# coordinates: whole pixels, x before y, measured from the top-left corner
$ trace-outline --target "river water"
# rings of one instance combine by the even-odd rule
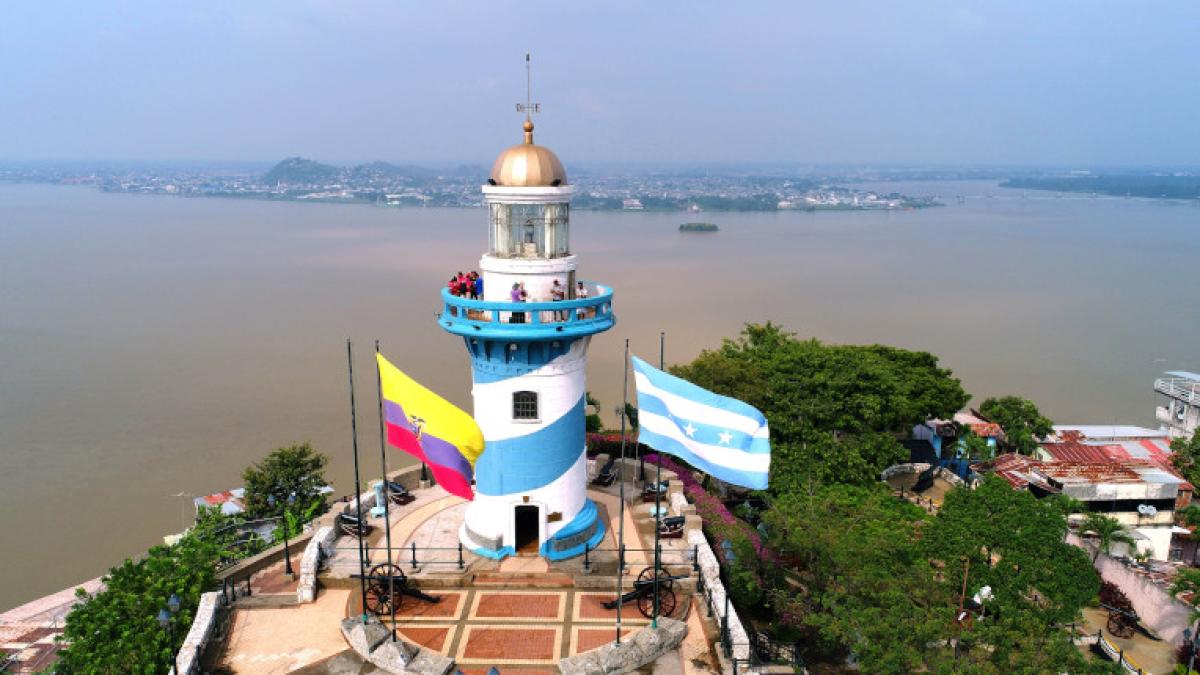
[[[469,409],[470,366],[460,341],[437,328],[438,293],[449,273],[474,268],[487,241],[484,210],[375,207],[104,194],[87,187],[0,185],[0,535],[5,554],[0,579],[0,610],[86,579],[180,528],[190,497],[238,486],[242,468],[276,446],[307,440],[332,457],[329,474],[340,494],[351,492],[352,472],[344,340],[356,340],[361,442],[371,473],[379,470],[370,344],[378,337],[386,354],[411,375]],[[588,385],[609,412],[620,400],[622,339],[630,337],[635,354],[656,359],[659,330],[667,331],[667,362],[687,361],[750,321],[775,320],[800,335],[835,342],[879,342],[936,352],[976,396],[1011,393],[1032,397],[1056,422],[1153,424],[1152,378],[1164,369],[1200,369],[1200,207],[1176,202],[1024,194],[983,182],[887,184],[884,191],[942,195],[948,206],[917,211],[703,214],[722,228],[718,234],[679,234],[684,214],[574,212],[571,247],[580,255],[580,277],[614,286],[618,326],[591,342]]]

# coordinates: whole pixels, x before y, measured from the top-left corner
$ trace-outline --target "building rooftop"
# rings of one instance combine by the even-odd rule
[[[1131,425],[1054,425],[1053,429],[1056,435],[1060,437],[1080,434],[1075,440],[1080,440],[1084,439],[1100,441],[1123,440],[1149,438],[1167,438],[1166,432],[1160,430]]]
[[[1200,374],[1195,373],[1188,371],[1166,371],[1165,374],[1173,377],[1200,382]]]
[[[235,515],[245,512],[244,493],[244,488],[237,488],[208,495],[196,497],[193,501],[198,512],[201,507],[220,507],[222,515]]]

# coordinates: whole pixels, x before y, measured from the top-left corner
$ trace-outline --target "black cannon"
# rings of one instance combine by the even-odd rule
[[[1127,638],[1132,637],[1135,631],[1155,641],[1162,641],[1159,637],[1153,634],[1141,624],[1139,615],[1131,607],[1121,607],[1101,602],[1101,607],[1109,612],[1106,628],[1114,637]]]
[[[684,532],[685,516],[674,516],[662,518],[659,527],[659,536],[663,539],[677,539],[682,538]]]
[[[636,600],[640,612],[647,618],[653,618],[655,599],[655,571],[653,567],[645,567],[634,582],[634,588],[616,599],[603,603],[604,608],[611,609]],[[687,578],[687,575],[672,576],[660,567],[657,576],[657,592],[659,616],[671,617],[677,607],[677,600],[675,592],[675,582]]]
[[[399,566],[389,562],[385,562],[374,566],[367,575],[355,574],[353,578],[367,580],[366,595],[366,603],[368,610],[380,616],[391,614],[394,606],[398,610],[405,596],[429,603],[438,603],[442,598],[429,595],[409,585],[407,578]]]

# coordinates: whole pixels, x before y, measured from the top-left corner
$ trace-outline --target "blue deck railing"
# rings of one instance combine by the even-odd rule
[[[459,335],[504,339],[537,339],[545,337],[575,337],[593,334],[607,330],[615,324],[615,316],[612,311],[612,289],[602,285],[584,282],[592,296],[587,298],[550,302],[501,302],[473,300],[453,295],[444,287],[441,292],[444,307],[438,321],[446,331]]]

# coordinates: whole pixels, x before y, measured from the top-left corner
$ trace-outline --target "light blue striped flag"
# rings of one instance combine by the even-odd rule
[[[768,422],[759,410],[741,401],[713,393],[684,380],[659,370],[633,355],[638,405],[639,441],[659,451],[676,456],[718,479],[752,489],[765,489],[768,484],[770,449]]]

